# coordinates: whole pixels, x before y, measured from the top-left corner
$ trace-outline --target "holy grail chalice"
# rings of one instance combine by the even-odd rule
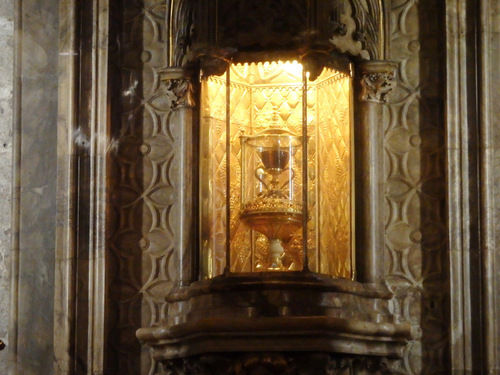
[[[303,217],[301,200],[299,195],[300,187],[295,178],[300,163],[295,163],[295,155],[301,144],[301,138],[283,129],[273,128],[254,135],[241,137],[243,155],[242,164],[242,178],[246,182],[242,184],[242,208],[239,219],[251,228],[265,235],[268,239],[269,270],[275,271],[284,270],[282,260],[285,250],[284,245],[289,241],[296,230],[302,226]]]

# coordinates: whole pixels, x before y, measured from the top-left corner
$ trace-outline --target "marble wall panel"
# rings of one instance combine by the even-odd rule
[[[485,36],[489,43],[485,52],[486,56],[488,69],[484,79],[488,81],[489,89],[486,95],[489,106],[488,110],[489,122],[487,125],[490,129],[492,133],[492,140],[489,152],[492,158],[491,170],[493,187],[492,186],[494,208],[491,219],[494,224],[493,232],[491,235],[494,243],[491,249],[494,253],[492,257],[493,264],[488,265],[492,268],[490,283],[491,281],[491,291],[497,291],[500,286],[500,175],[500,70],[497,69],[500,63],[500,3],[493,1],[488,4],[490,8],[486,8],[488,27],[484,28],[488,31]],[[493,292],[495,294],[491,297],[491,305],[494,310],[492,311],[491,326],[494,331],[491,341],[492,347],[491,364],[491,371],[500,372],[500,327],[497,322],[500,317],[500,300],[497,293]]]
[[[398,373],[411,374],[430,374],[447,373],[448,363],[448,319],[447,240],[445,186],[444,89],[444,57],[445,49],[443,9],[441,2],[430,0],[400,0],[387,2],[390,8],[390,54],[388,59],[398,63],[398,85],[391,97],[387,112],[388,120],[385,132],[386,226],[386,270],[388,286],[395,292],[394,309],[413,324],[421,327],[423,335],[421,340],[412,342],[407,349],[403,360],[396,367]]]
[[[14,187],[19,194],[19,201],[13,213],[17,228],[13,228],[13,235],[18,237],[18,247],[14,248],[12,254],[15,269],[19,271],[19,278],[13,280],[17,298],[13,299],[12,313],[17,322],[11,333],[11,340],[10,350],[13,356],[12,367],[16,366],[17,373],[28,374],[52,374],[53,346],[54,253],[56,198],[56,150],[57,106],[57,81],[58,49],[53,47],[58,45],[58,0],[28,0],[20,3],[17,24],[17,92],[15,125],[16,139],[23,140],[17,146],[17,162],[16,169],[17,183]]]
[[[14,24],[14,4],[10,1],[0,1],[0,51],[3,51],[0,55],[0,339],[8,345],[8,339],[10,283],[10,240],[11,226],[10,211],[12,179],[11,175],[12,153],[12,106],[13,80]],[[8,350],[6,349],[0,353],[0,373],[7,374],[7,358]]]
[[[500,70],[496,69],[492,69],[488,73],[486,77],[489,81],[490,89],[487,95],[489,99],[489,104],[490,126],[493,133],[493,141],[490,146],[494,151],[494,172],[496,212],[495,211],[496,234],[497,244],[500,239],[500,89]],[[489,40],[490,45],[489,56],[487,56],[489,67],[497,67],[500,62],[500,3],[496,2],[491,2],[489,20],[490,24],[489,35],[486,36]],[[500,246],[496,248],[500,250]]]

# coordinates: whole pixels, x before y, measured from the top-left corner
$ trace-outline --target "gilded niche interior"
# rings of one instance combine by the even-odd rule
[[[230,64],[228,71],[221,76],[213,75],[202,79],[200,111],[201,118],[200,151],[201,170],[200,181],[201,217],[201,266],[202,278],[212,278],[228,270],[233,273],[273,271],[302,271],[306,262],[309,270],[339,278],[354,278],[353,246],[352,161],[351,110],[351,74],[325,67],[316,79],[310,80],[298,61]],[[306,126],[307,166],[303,161],[303,130]],[[307,199],[304,205],[303,191],[307,191]],[[307,207],[307,219],[304,221],[304,207]],[[307,231],[302,229],[307,222]]]

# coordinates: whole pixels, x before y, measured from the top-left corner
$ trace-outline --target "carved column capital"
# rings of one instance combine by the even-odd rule
[[[164,80],[167,89],[172,95],[172,108],[175,108],[183,106],[186,107],[195,107],[194,90],[193,85],[191,79],[187,78],[172,78]]]
[[[174,109],[180,107],[195,107],[196,104],[194,96],[194,92],[195,92],[192,80],[191,75],[186,69],[180,68],[170,68],[160,71],[161,79],[167,91],[167,95],[171,98],[171,107]]]
[[[361,87],[360,100],[366,102],[385,103],[387,94],[396,86],[396,69],[397,65],[395,63],[387,61],[367,61],[359,64],[360,72],[360,81]]]

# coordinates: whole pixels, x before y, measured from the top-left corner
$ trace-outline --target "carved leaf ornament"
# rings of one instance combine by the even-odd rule
[[[382,18],[382,6],[380,0],[350,0],[352,8],[352,16],[356,24],[357,31],[354,36],[354,39],[361,42],[364,49],[368,51],[371,59],[376,59],[380,58],[379,50],[381,35],[380,31]]]

